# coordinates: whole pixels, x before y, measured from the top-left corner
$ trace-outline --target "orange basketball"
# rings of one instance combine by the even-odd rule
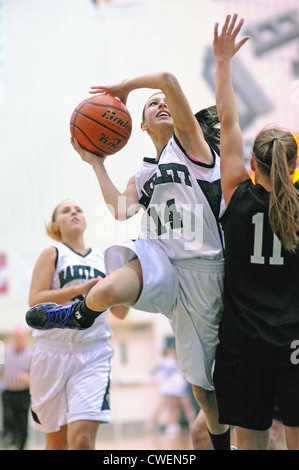
[[[72,137],[76,139],[83,148],[91,152],[100,156],[112,155],[122,149],[127,143],[132,131],[132,122],[130,114],[127,108],[119,99],[107,94],[100,94],[84,100],[78,104],[72,114],[70,122],[70,128]]]

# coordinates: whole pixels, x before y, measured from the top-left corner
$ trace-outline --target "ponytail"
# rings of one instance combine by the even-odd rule
[[[294,253],[299,245],[299,193],[292,182],[290,175],[290,171],[296,160],[297,154],[297,144],[293,135],[289,132],[278,129],[268,129],[260,133],[256,138],[253,149],[253,155],[261,172],[269,177],[271,185],[270,199],[269,204],[269,218],[270,226],[281,242],[283,247],[288,251]]]

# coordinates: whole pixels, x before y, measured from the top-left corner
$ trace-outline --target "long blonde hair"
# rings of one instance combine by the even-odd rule
[[[299,193],[295,188],[290,176],[290,171],[296,162],[298,148],[294,136],[288,131],[278,128],[269,128],[261,131],[256,137],[253,148],[253,156],[257,162],[258,167],[261,173],[267,175],[270,180],[271,188],[269,206],[269,220],[272,230],[280,240],[284,248],[290,252],[295,252],[298,247],[299,241]]]

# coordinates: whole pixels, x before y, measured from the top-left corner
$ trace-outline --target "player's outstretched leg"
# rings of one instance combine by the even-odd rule
[[[29,326],[36,329],[46,330],[55,328],[66,329],[85,329],[91,326],[99,315],[107,309],[116,305],[134,305],[140,294],[142,286],[142,272],[140,263],[137,258],[113,272],[108,276],[100,280],[88,293],[84,300],[70,305],[60,305],[53,303],[41,303],[31,308],[26,315],[26,321]]]

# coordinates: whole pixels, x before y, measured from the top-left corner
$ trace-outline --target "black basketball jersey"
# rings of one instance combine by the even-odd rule
[[[299,340],[299,249],[294,255],[284,250],[280,242],[271,229],[268,218],[269,194],[260,184],[254,185],[250,179],[245,181],[236,189],[226,210],[221,220],[225,237],[225,270],[224,311],[219,333],[221,342],[232,352],[236,354],[247,363],[271,365],[291,364],[292,343]]]

